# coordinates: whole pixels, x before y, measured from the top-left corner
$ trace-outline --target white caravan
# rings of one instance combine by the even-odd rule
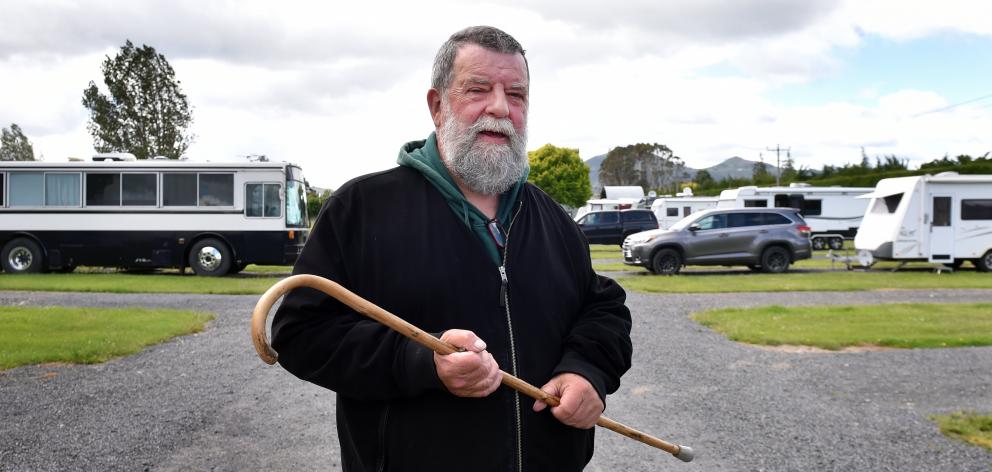
[[[863,264],[869,265],[875,260],[923,261],[946,264],[955,268],[968,259],[981,271],[992,270],[992,175],[959,175],[950,171],[933,176],[929,175],[883,179],[879,181],[873,192],[860,197],[870,201],[861,226],[855,239],[855,247]]]
[[[667,229],[680,220],[689,215],[696,212],[717,207],[719,197],[714,197],[694,196],[691,188],[685,188],[683,192],[678,193],[674,196],[667,195],[656,198],[652,204],[651,209],[659,223],[659,228],[663,229]]]
[[[853,238],[857,232],[867,206],[867,200],[854,198],[874,191],[872,187],[818,187],[794,183],[787,187],[763,187],[747,186],[721,192],[718,207],[724,208],[755,207],[789,207],[799,209],[801,214],[811,229],[811,241],[814,249],[841,249],[845,239]]]

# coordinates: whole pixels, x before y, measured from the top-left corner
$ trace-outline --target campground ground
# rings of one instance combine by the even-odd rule
[[[687,466],[663,453],[605,430],[597,431],[597,453],[588,471],[730,470],[864,470],[883,471],[988,470],[992,452],[942,436],[927,416],[963,410],[992,412],[992,347],[843,353],[796,353],[766,350],[732,342],[689,319],[692,312],[721,307],[902,302],[946,303],[992,301],[992,290],[915,290],[909,291],[688,294],[630,294],[628,302],[633,314],[634,366],[624,378],[622,388],[608,399],[607,416],[673,442],[692,445],[699,457]],[[23,367],[0,373],[0,470],[340,470],[334,423],[334,394],[300,381],[279,368],[263,365],[255,356],[248,337],[248,321],[256,296],[0,292],[0,305],[145,306],[190,308],[218,314],[204,332],[153,346],[136,355],[96,365],[46,365]]]

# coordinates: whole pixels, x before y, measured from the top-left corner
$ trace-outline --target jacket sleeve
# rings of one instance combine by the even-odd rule
[[[310,288],[299,288],[288,293],[274,316],[272,327],[272,343],[284,368],[299,378],[349,396],[373,400],[387,400],[392,398],[416,396],[430,390],[443,388],[435,369],[432,351],[379,323],[355,312],[326,294]],[[344,232],[362,225],[360,213],[349,200],[332,196],[325,203],[303,251],[294,268],[294,274],[314,274],[334,281],[362,295],[350,283],[349,271],[353,273],[361,267],[360,238]]]
[[[605,404],[605,395],[614,393],[619,387],[621,376],[630,368],[633,347],[630,336],[631,324],[630,310],[625,306],[626,294],[622,287],[610,278],[597,275],[592,268],[587,243],[580,233],[578,237],[583,247],[585,281],[583,302],[576,320],[565,339],[563,356],[553,374],[570,372],[578,374],[589,380]]]

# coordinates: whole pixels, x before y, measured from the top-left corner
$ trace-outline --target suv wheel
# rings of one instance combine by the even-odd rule
[[[672,249],[662,249],[657,251],[652,258],[652,267],[654,273],[662,275],[672,275],[676,274],[680,271],[682,263],[681,258],[678,252]]]
[[[761,260],[761,268],[764,273],[781,273],[788,270],[790,263],[790,257],[788,251],[781,247],[777,246],[771,246],[762,253]]]

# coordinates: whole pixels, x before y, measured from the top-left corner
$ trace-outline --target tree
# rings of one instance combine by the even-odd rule
[[[611,149],[602,163],[599,175],[600,182],[603,186],[612,185],[636,185],[646,189],[654,189],[659,190],[663,193],[678,191],[678,183],[689,180],[684,163],[667,146],[660,144],[637,143],[637,144]]]
[[[311,223],[315,222],[318,215],[325,201],[329,198],[332,193],[332,190],[324,190],[323,193],[318,194],[318,192],[311,187],[307,186],[307,211],[308,219]]]
[[[536,150],[528,153],[529,163],[531,168],[528,181],[541,188],[559,204],[574,208],[584,205],[592,195],[591,184],[589,178],[589,169],[581,159],[577,149],[562,148],[547,144]]]
[[[706,169],[702,169],[697,172],[693,180],[699,189],[706,189],[714,187],[716,185],[716,181],[712,176]]]
[[[9,129],[7,128],[0,129],[0,160],[5,161],[26,161],[35,160],[34,155],[33,146],[17,124],[12,123]]]
[[[109,96],[104,95],[92,80],[84,91],[82,103],[90,112],[89,130],[94,139],[94,147],[100,152],[130,152],[140,159],[161,155],[177,160],[192,143],[193,137],[188,131],[192,118],[191,109],[172,68],[165,57],[146,44],[137,49],[129,39],[113,59],[106,57],[101,68]]]

